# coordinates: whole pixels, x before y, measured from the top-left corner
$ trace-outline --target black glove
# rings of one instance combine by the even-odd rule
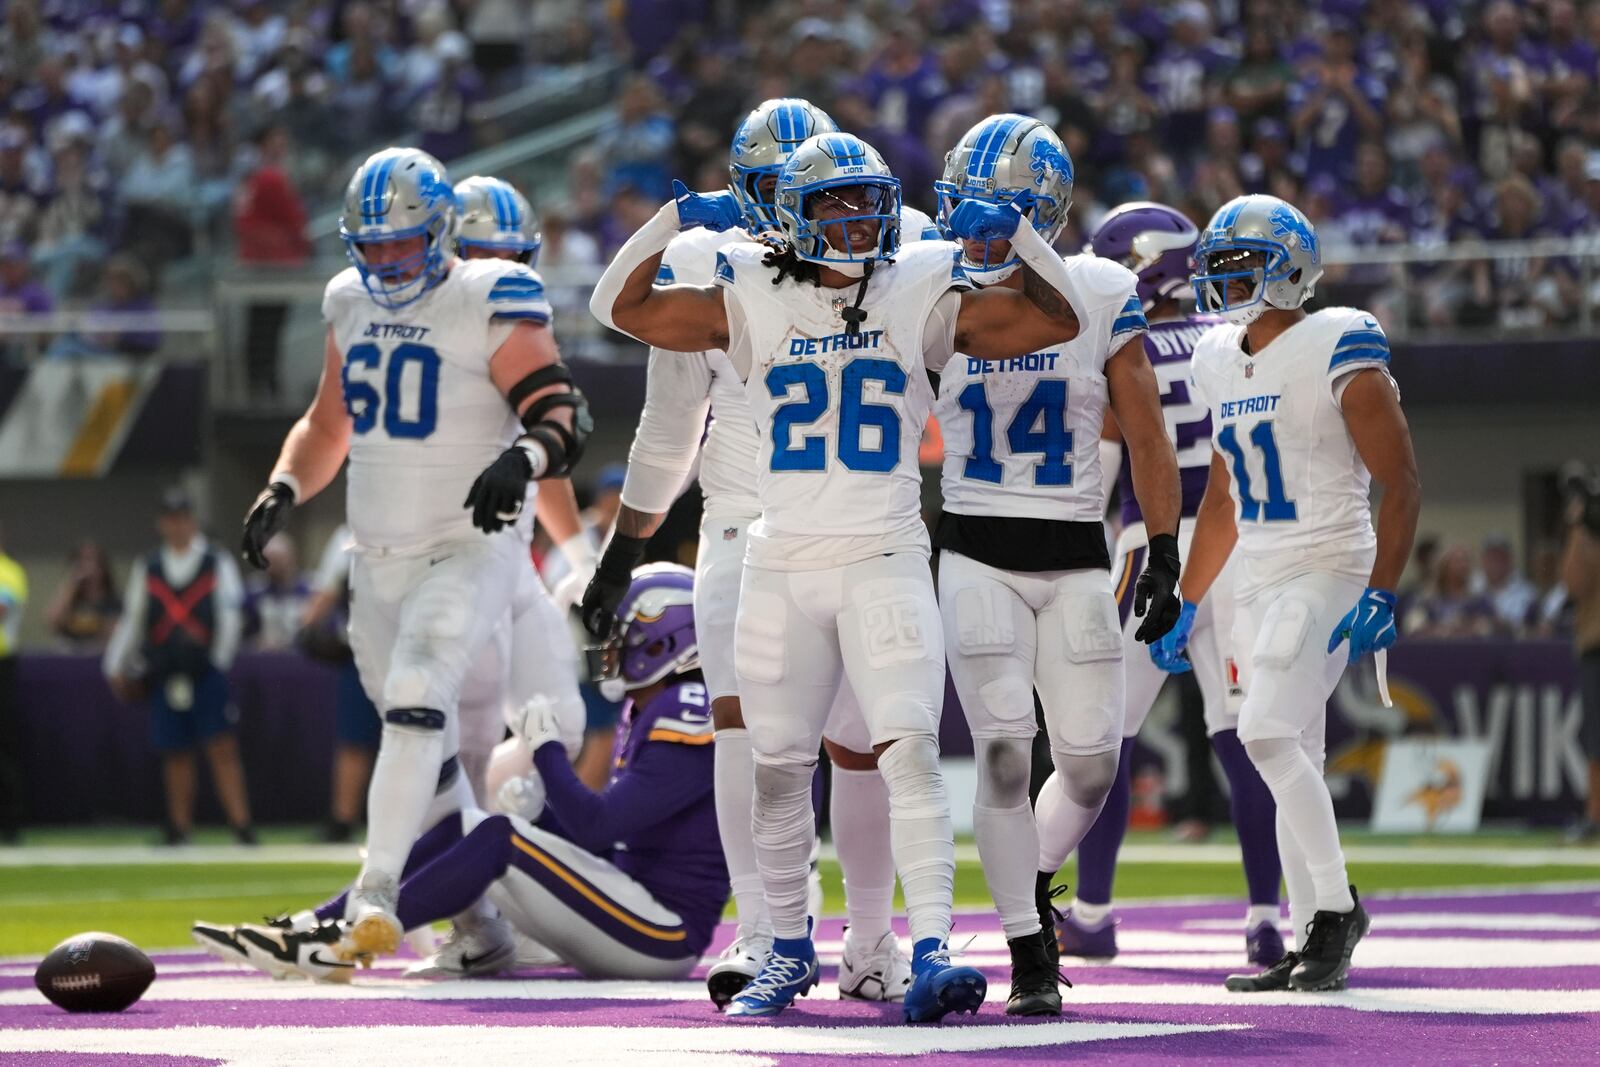
[[[1151,645],[1170,631],[1178,620],[1182,606],[1176,594],[1180,569],[1177,541],[1172,534],[1156,534],[1149,542],[1146,567],[1136,582],[1134,612],[1144,620],[1134,636],[1140,641]]]
[[[476,479],[463,506],[472,509],[473,524],[485,533],[493,534],[515,521],[521,511],[533,473],[531,459],[519,445],[513,445],[496,458]]]
[[[268,564],[263,554],[264,547],[285,524],[295,503],[294,491],[282,481],[274,481],[259,494],[248,513],[244,522],[240,554],[254,569],[265,570]]]
[[[587,631],[597,640],[608,639],[619,624],[616,612],[631,585],[634,570],[643,559],[648,539],[614,534],[603,554],[592,579],[586,588],[579,609],[581,619]]]

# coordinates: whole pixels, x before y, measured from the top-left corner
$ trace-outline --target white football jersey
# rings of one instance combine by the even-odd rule
[[[1196,344],[1191,365],[1194,390],[1211,412],[1213,447],[1230,469],[1230,493],[1237,507],[1238,551],[1249,560],[1284,555],[1299,565],[1321,557],[1355,556],[1372,551],[1376,541],[1369,505],[1370,476],[1345,425],[1340,402],[1351,372],[1374,367],[1387,374],[1391,350],[1375,318],[1355,308],[1329,308],[1313,313],[1286,330],[1254,357],[1243,352],[1244,326],[1219,325],[1206,332]]]
[[[540,277],[525,265],[499,259],[456,260],[447,276],[423,297],[399,309],[385,309],[370,299],[355,268],[337,274],[324,290],[323,313],[343,358],[343,399],[353,421],[347,480],[347,514],[356,545],[366,549],[404,550],[479,536],[463,503],[476,477],[521,433],[521,423],[489,375],[489,360],[517,321],[549,322],[551,313]],[[527,507],[521,525],[524,537],[532,509]]]
[[[1099,438],[1108,396],[1104,365],[1127,341],[1143,336],[1147,328],[1133,273],[1114,261],[1085,255],[1064,257],[1070,288],[1065,295],[1078,317],[1080,330],[1074,339],[1056,348],[1006,360],[984,360],[957,354],[942,372],[935,411],[946,448],[941,481],[945,510],[958,514],[1099,523],[1105,512],[1107,492],[1099,465]]]
[[[699,480],[707,514],[753,517],[761,512],[755,484],[761,442],[741,382],[721,349],[691,354],[652,349],[649,358],[645,406],[630,455],[630,485],[624,487],[624,503],[647,512],[665,511],[680,490],[692,460],[680,462],[688,434],[697,442],[704,427],[708,399],[712,421],[700,454]],[[717,251],[752,239],[744,229],[716,232],[696,227],[678,234],[664,252],[655,284],[713,285]],[[901,243],[938,239],[938,231],[930,217],[913,207],[901,208]]]
[[[756,473],[762,517],[750,528],[748,562],[773,569],[816,569],[839,566],[891,551],[930,551],[922,516],[918,445],[934,397],[925,370],[941,368],[949,357],[949,329],[929,347],[924,335],[936,303],[953,287],[967,287],[957,265],[958,247],[944,241],[904,245],[894,261],[876,266],[861,306],[868,316],[857,335],[847,335],[841,311],[855,302],[858,286],[830,290],[790,279],[774,287],[774,271],[762,262],[769,249],[757,244],[737,244],[718,253],[716,283],[726,289],[731,365],[746,374],[746,395],[761,438]]]

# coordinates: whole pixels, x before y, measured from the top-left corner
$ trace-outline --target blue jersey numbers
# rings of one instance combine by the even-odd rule
[[[1261,453],[1266,496],[1264,501],[1254,497],[1245,451],[1237,435],[1236,424],[1227,424],[1217,435],[1217,443],[1228,455],[1240,498],[1240,522],[1292,522],[1298,518],[1297,505],[1286,497],[1273,420],[1261,420],[1248,432],[1248,440]]]
[[[845,365],[840,377],[838,457],[847,469],[861,473],[886,473],[898,467],[901,454],[901,415],[893,406],[866,401],[868,383],[877,383],[884,395],[903,396],[908,382],[905,370],[893,360],[862,356]],[[772,471],[819,472],[827,468],[827,440],[823,434],[806,435],[805,428],[822,417],[830,406],[830,391],[826,373],[818,364],[808,363],[775,364],[764,377],[769,396],[776,399],[790,398],[774,410],[772,417],[773,449],[770,466]],[[870,448],[865,430],[876,429],[876,441]]]
[[[423,439],[431,435],[437,427],[440,359],[433,347],[405,341],[386,351],[376,343],[363,342],[351,346],[345,355],[342,377],[344,404],[352,418],[354,433],[367,434],[381,423],[385,435],[399,439]]]
[[[1038,454],[1043,457],[1033,468],[1033,485],[1071,487],[1073,483],[1073,464],[1074,435],[1066,426],[1068,383],[1062,379],[1040,379],[1030,394],[1018,408],[1006,429],[1006,443],[1012,455]],[[985,381],[977,380],[968,385],[958,396],[959,405],[972,416],[973,451],[965,460],[963,477],[998,484],[1003,480],[1003,465],[994,458],[994,414],[987,395]]]

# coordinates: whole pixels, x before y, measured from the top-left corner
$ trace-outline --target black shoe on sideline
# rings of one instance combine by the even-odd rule
[[[1297,952],[1288,951],[1279,961],[1258,974],[1240,974],[1230,975],[1225,982],[1225,988],[1231,992],[1277,992],[1290,990],[1290,974],[1300,962],[1301,958]]]
[[[1344,988],[1354,947],[1370,929],[1370,919],[1352,885],[1353,909],[1347,913],[1318,910],[1315,914],[1301,953],[1301,963],[1291,972],[1290,985],[1296,991],[1329,991]]]
[[[324,843],[335,844],[347,844],[353,839],[353,829],[350,823],[329,820],[319,839]]]
[[[1006,1014],[1016,1016],[1059,1016],[1062,1012],[1062,999],[1059,988],[1062,979],[1047,952],[1046,943],[1053,939],[1053,926],[1038,934],[1008,940],[1012,972],[1010,992],[1005,1010]]]
[[[244,846],[256,846],[260,843],[253,825],[247,825],[234,828],[234,834],[237,844]]]

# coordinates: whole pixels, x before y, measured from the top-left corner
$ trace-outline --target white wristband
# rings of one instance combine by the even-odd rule
[[[592,540],[586,532],[581,532],[560,543],[557,547],[574,571],[592,573],[598,562],[598,552]]]
[[[293,495],[294,502],[299,503],[302,499],[302,490],[298,479],[287,470],[274,472],[268,480],[269,485],[275,482],[279,482],[285,485]]]
[[[529,458],[532,471],[531,478],[537,480],[545,473],[549,466],[549,456],[544,444],[536,439],[525,436],[517,439],[516,445],[522,449]]]
[[[627,280],[640,265],[664,250],[679,231],[680,225],[676,201],[669,201],[623,245],[597,283],[590,299],[590,310],[596,319],[611,329],[617,329],[613,319],[613,312],[617,298]]]

